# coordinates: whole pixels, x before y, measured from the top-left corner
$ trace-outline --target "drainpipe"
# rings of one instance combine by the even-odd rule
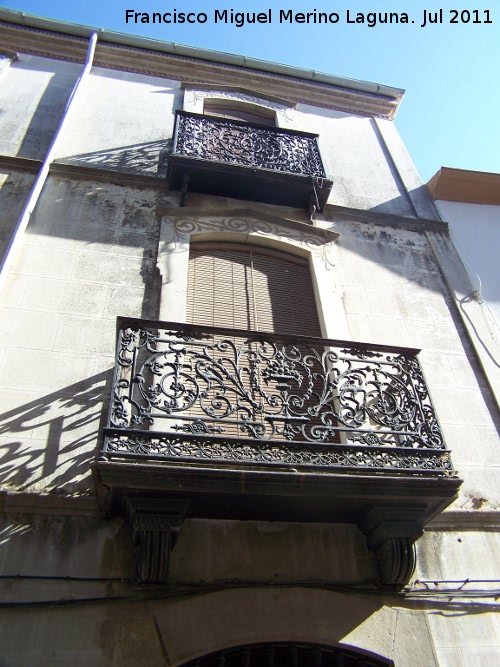
[[[90,36],[85,65],[79,77],[74,86],[48,151],[43,161],[39,172],[30,192],[28,199],[8,244],[0,265],[0,292],[10,269],[18,246],[29,222],[31,215],[35,208],[44,185],[68,121],[72,106],[92,66],[97,40],[97,32],[93,32]]]

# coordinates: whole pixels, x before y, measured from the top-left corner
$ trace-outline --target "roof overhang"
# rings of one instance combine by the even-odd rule
[[[438,200],[489,205],[500,205],[500,173],[492,173],[443,167],[428,181],[427,186],[434,200]]]
[[[94,62],[95,66],[159,76],[185,81],[203,81],[207,84],[241,86],[241,75],[244,70],[246,87],[275,96],[317,106],[336,109],[350,113],[393,119],[405,90],[260,60],[162,41],[38,17],[7,9],[0,9],[0,30],[3,47],[21,52],[75,62],[84,62],[87,48],[87,40],[93,32],[98,32],[98,43]]]

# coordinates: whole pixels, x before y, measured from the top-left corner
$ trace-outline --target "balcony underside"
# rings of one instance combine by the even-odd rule
[[[409,472],[328,469],[324,472],[317,469],[309,471],[300,468],[236,466],[196,464],[188,461],[157,460],[127,455],[118,457],[101,458],[97,465],[100,482],[113,491],[108,500],[112,512],[122,512],[127,495],[131,493],[166,494],[170,497],[188,500],[187,516],[196,518],[343,523],[360,523],[374,505],[392,508],[400,517],[408,513],[422,526],[440,512],[455,498],[461,481],[455,477],[420,475]]]
[[[422,475],[407,473],[330,470],[326,472],[291,469],[235,468],[228,466],[204,466],[191,463],[140,459],[125,456],[121,458],[102,458],[97,462],[96,471],[102,505],[108,513],[126,515],[133,529],[135,543],[139,545],[137,563],[139,583],[164,583],[168,580],[169,559],[180,527],[186,518],[356,524],[366,537],[368,546],[378,561],[380,587],[398,590],[407,583],[415,568],[414,542],[421,536],[425,525],[456,498],[461,481],[455,477]]]
[[[328,199],[332,186],[332,181],[326,179],[314,180],[310,176],[291,174],[267,169],[221,163],[214,160],[206,160],[174,154],[169,157],[167,180],[169,189],[206,194],[250,201],[256,201],[276,205],[308,209],[313,203],[318,211],[322,211]]]

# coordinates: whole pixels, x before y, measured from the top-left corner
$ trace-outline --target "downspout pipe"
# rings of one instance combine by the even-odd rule
[[[16,252],[39,198],[41,192],[45,184],[50,169],[69,119],[72,108],[85,80],[90,72],[93,63],[97,40],[97,32],[93,32],[89,38],[89,43],[85,63],[78,79],[75,84],[68,100],[64,111],[49,148],[46,154],[17,224],[8,244],[0,265],[0,292],[12,265]]]

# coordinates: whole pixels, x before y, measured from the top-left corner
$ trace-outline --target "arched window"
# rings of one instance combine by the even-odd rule
[[[274,110],[260,105],[228,98],[206,98],[204,101],[203,110],[204,114],[213,116],[222,117],[227,119],[244,121],[250,123],[271,126],[276,126],[276,115]]]
[[[291,384],[276,388],[272,382],[269,386],[262,377],[253,375],[246,366],[241,374],[246,390],[260,397],[254,407],[246,409],[245,415],[253,425],[262,426],[262,433],[269,434],[271,425],[274,440],[303,440],[305,436],[300,425],[309,430],[322,426],[321,414],[313,414],[323,390],[320,372],[323,368],[308,344],[294,340],[293,336],[306,336],[321,337],[321,333],[311,276],[307,260],[272,248],[246,244],[212,242],[191,244],[188,279],[187,321],[192,324],[244,330],[231,336],[232,344],[242,353],[241,362],[249,350],[261,355],[263,349],[255,343],[247,344],[245,331],[267,332],[284,335],[275,350],[277,363],[283,353],[285,363],[297,368],[303,363],[303,377],[309,377],[311,385],[296,378]],[[304,396],[304,402],[295,402],[293,411],[295,420],[289,420],[282,402],[274,403],[274,396],[281,395],[280,401],[300,386],[299,397]],[[224,423],[225,435],[241,436],[243,422],[232,425]],[[263,384],[273,389],[261,404]],[[328,412],[328,405],[323,405],[321,410]],[[263,368],[270,359],[262,359]],[[333,423],[333,417],[329,416],[329,421]]]
[[[203,325],[295,335],[321,336],[315,298],[308,262],[303,258],[269,248],[245,244],[221,243],[196,243],[191,246],[189,267],[187,317],[188,322]]]

